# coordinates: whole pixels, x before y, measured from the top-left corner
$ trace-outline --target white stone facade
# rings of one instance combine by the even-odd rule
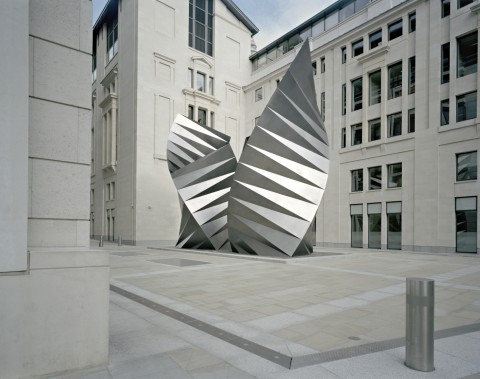
[[[189,5],[187,1],[153,0],[123,2],[120,8],[115,0],[109,2],[93,31],[97,58],[96,79],[93,84],[94,161],[91,179],[92,187],[91,216],[93,220],[91,234],[97,238],[102,235],[111,240],[121,236],[123,243],[147,244],[164,240],[176,242],[180,220],[180,212],[177,194],[168,170],[166,158],[166,143],[170,127],[177,113],[187,115],[189,106],[193,106],[193,118],[198,119],[200,112],[205,111],[207,124],[232,137],[231,143],[235,153],[239,156],[245,137],[244,98],[242,86],[249,81],[251,66],[250,62],[251,32],[220,0],[215,0],[214,55],[210,56],[188,46],[188,33]],[[114,161],[106,163],[103,156],[106,148],[102,131],[105,115],[113,106],[118,114],[114,123],[117,154]],[[108,14],[117,12],[118,8],[118,52],[109,60],[107,49]],[[196,88],[197,73],[204,75],[206,89],[202,91]],[[112,81],[116,83],[108,96],[106,89]],[[189,68],[193,74],[193,87],[189,80]],[[213,77],[213,87],[209,79]]]
[[[479,79],[476,68],[466,75],[457,75],[458,39],[477,31],[479,23],[478,6],[468,1],[451,1],[448,16],[440,1],[356,0],[355,8],[347,8],[354,2],[340,1],[325,10],[323,31],[310,34],[312,59],[316,64],[315,83],[319,108],[325,110],[325,122],[331,145],[331,170],[324,199],[317,215],[317,246],[352,247],[352,212],[360,212],[362,229],[356,235],[356,247],[444,252],[457,252],[456,199],[467,197],[479,199],[480,187],[478,180],[456,180],[457,154],[477,151],[480,144],[480,125],[476,116],[457,122],[457,104],[464,94],[476,93]],[[232,146],[238,156],[243,144],[293,58],[299,46],[258,64],[263,54],[320,22],[316,16],[249,58],[252,32],[227,9],[223,1],[215,1],[214,58],[188,47],[188,7],[167,0],[124,3],[119,13],[119,52],[108,65],[103,64],[106,26],[97,25],[94,33],[100,31],[97,43],[97,78],[93,85],[94,103],[103,101],[102,81],[115,65],[118,70],[118,151],[115,172],[96,164],[92,177],[93,201],[91,207],[94,220],[91,236],[107,235],[116,240],[120,234],[127,243],[144,244],[160,241],[175,241],[178,235],[179,217],[178,201],[166,166],[165,142],[169,127],[176,113],[189,114],[188,106],[193,105],[193,118],[198,120],[198,109],[207,109],[207,125],[212,125],[209,112],[214,112],[214,127],[232,136]],[[188,68],[214,78],[214,95],[194,90],[188,82]],[[95,161],[101,161],[101,108],[94,104],[95,146]],[[370,75],[379,71],[380,96],[378,103],[370,104]],[[448,55],[450,80],[442,84],[442,44],[451,43]],[[355,169],[363,171],[363,189],[352,190],[352,173]],[[449,123],[442,126],[440,103],[447,99],[449,106]],[[370,190],[369,168],[380,167],[381,176]],[[361,107],[353,105],[353,85],[361,83]],[[106,228],[109,208],[115,210],[115,232]],[[379,138],[369,136],[370,121],[379,119]],[[105,200],[109,180],[115,181],[115,200]],[[371,35],[377,32],[381,39],[380,46],[370,47]],[[356,125],[362,130],[360,140],[354,141],[351,128]],[[478,209],[475,220],[470,219],[469,228],[478,228]],[[368,209],[380,215],[370,217],[375,228],[370,229]],[[401,79],[394,78],[395,66],[402,71]],[[363,41],[363,52],[355,50],[358,41]],[[476,232],[476,250],[480,247],[479,236]],[[395,125],[396,116],[401,116],[401,124]],[[343,49],[347,54],[343,64]]]
[[[0,340],[0,377],[5,378],[31,377],[94,366],[106,366],[108,359],[108,324],[109,264],[108,253],[89,250],[89,205],[91,105],[90,101],[91,33],[92,3],[88,0],[6,0],[0,13],[1,47],[6,59],[1,59],[2,83],[0,91],[3,118],[1,146],[1,185],[0,208],[2,212],[0,262],[0,321],[2,332]]]

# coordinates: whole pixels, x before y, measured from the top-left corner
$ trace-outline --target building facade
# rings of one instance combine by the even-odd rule
[[[230,2],[214,1],[214,58],[197,50],[198,46],[189,47],[188,25],[187,16],[193,14],[186,8],[174,12],[178,38],[176,51],[187,51],[186,56],[175,55],[165,37],[159,45],[157,55],[147,47],[145,57],[150,54],[150,61],[136,74],[140,83],[156,66],[156,59],[162,67],[175,66],[175,74],[187,81],[185,85],[176,82],[146,91],[155,81],[153,76],[137,89],[137,103],[144,107],[143,118],[137,117],[136,129],[153,128],[160,112],[148,97],[160,95],[168,99],[181,92],[171,109],[232,135],[234,151],[239,154],[243,140],[251,131],[302,43],[310,43],[318,103],[330,138],[331,166],[327,188],[316,219],[317,245],[321,246],[442,252],[463,252],[478,253],[480,245],[478,230],[478,199],[480,192],[478,177],[478,151],[480,144],[480,125],[477,118],[479,102],[477,91],[478,32],[480,5],[470,0],[412,0],[340,0],[256,53],[249,55],[250,35],[256,30],[233,14]],[[136,178],[136,202],[134,216],[135,243],[176,239],[179,222],[178,201],[173,198],[170,179],[160,151],[142,148],[136,155],[137,174],[126,179]],[[228,45],[228,33],[216,34],[223,22],[231,28],[235,21],[242,29],[240,68],[234,79],[222,78],[222,69],[232,73],[230,60],[222,66],[221,62],[232,55],[232,45]],[[212,71],[195,66],[197,55],[199,64],[211,63],[215,66],[214,91],[216,103],[195,102],[194,96],[209,97],[208,77]],[[152,22],[142,20],[139,7],[137,20],[138,30],[145,30],[145,42],[154,35]],[[205,89],[199,91],[189,78],[198,79],[198,72],[204,74]],[[102,194],[95,194],[93,212],[108,215],[97,203],[103,201]],[[101,234],[96,216],[93,235]],[[155,135],[144,133],[150,144],[156,141]],[[165,116],[163,124],[167,129],[172,121]],[[152,8],[145,17],[152,18],[155,13]],[[94,182],[99,180],[100,169],[95,172]],[[157,8],[167,3],[151,2]],[[138,149],[138,139],[129,142]],[[233,108],[231,96],[239,100]],[[118,154],[118,176],[122,157]],[[93,191],[103,190],[96,183]]]
[[[250,56],[251,36],[258,31],[248,18],[230,1],[217,0],[181,2],[172,0],[124,1],[111,0],[106,6],[95,26],[93,43],[94,57],[92,95],[93,120],[92,136],[91,217],[91,236],[104,235],[109,241],[121,237],[124,243],[146,244],[163,240],[174,241],[178,236],[180,212],[176,191],[169,174],[166,157],[167,141],[170,127],[177,113],[186,115],[231,136],[232,148],[238,157],[246,135],[243,126],[245,122],[242,86],[249,81],[251,70]]]

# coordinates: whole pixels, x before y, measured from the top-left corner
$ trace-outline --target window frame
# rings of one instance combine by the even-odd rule
[[[364,41],[363,36],[362,38],[356,41],[352,42],[352,57],[355,57],[360,55],[364,53]]]
[[[382,167],[381,165],[379,166],[373,166],[368,168],[368,191],[374,191],[381,190],[382,188]],[[373,170],[379,170],[380,175],[378,176],[373,176],[372,173]],[[375,179],[379,180],[379,186],[375,185]]]
[[[477,72],[478,66],[478,47],[476,47],[472,50],[474,54],[475,59],[475,63],[467,65],[463,64],[462,66],[460,65],[461,53],[461,42],[473,36],[477,37],[476,38],[476,43],[471,44],[467,44],[467,46],[472,45],[478,46],[478,31],[477,30],[467,33],[463,35],[456,38],[457,46],[457,78],[463,77]],[[468,57],[464,57],[464,61]]]
[[[455,250],[456,252],[465,253],[472,253],[476,254],[478,247],[477,241],[478,229],[478,225],[475,221],[476,228],[475,232],[475,238],[471,238],[472,241],[475,241],[475,245],[473,249],[469,250],[460,250],[458,242],[459,232],[459,228],[463,223],[468,228],[468,220],[465,214],[461,220],[459,220],[460,212],[475,212],[475,216],[470,218],[476,221],[478,218],[478,196],[466,196],[462,197],[455,197],[455,222],[456,226],[455,235],[456,233]],[[468,199],[471,198],[475,198],[475,209],[459,209],[457,200],[462,199]],[[465,232],[464,230],[460,230],[460,232]],[[468,232],[467,228],[466,232]]]
[[[207,77],[205,73],[198,71],[196,71],[195,82],[195,90],[198,91],[206,93],[206,79]],[[203,86],[200,84],[199,79],[202,79],[203,83]]]
[[[376,118],[368,121],[369,129],[369,142],[373,142],[376,141],[381,140],[381,118]],[[374,126],[374,125],[378,126],[378,129],[379,133],[378,138],[373,139],[372,136],[372,126]]]
[[[415,108],[412,108],[408,110],[408,128],[407,132],[410,133],[414,133],[416,125],[415,124]]]
[[[456,123],[470,120],[478,118],[477,117],[477,91],[472,91],[467,93],[461,94],[456,96]],[[468,102],[464,100],[465,108],[465,118],[461,119],[458,116],[462,114],[459,111],[460,101],[468,96],[475,94],[475,97],[473,101],[472,100],[468,101]],[[468,108],[468,110],[466,104],[473,104],[472,109]],[[470,115],[472,116],[468,118],[467,117],[469,114],[469,109],[471,112],[473,108],[473,112]]]
[[[344,47],[341,47],[341,56],[342,64],[345,64],[347,60],[347,57],[346,46],[342,46]]]
[[[450,99],[448,98],[440,101],[440,124],[441,126],[448,125],[450,124],[449,119],[450,121],[450,109],[449,104],[450,106]],[[449,112],[445,114],[448,117],[444,117],[445,115],[444,110],[445,109]],[[445,106],[446,104],[446,108]]]
[[[409,58],[408,63],[408,94],[414,94],[415,92],[416,72],[416,57],[414,56]]]
[[[363,109],[363,77],[358,77],[358,78],[351,80],[351,110],[352,112]],[[359,85],[360,90],[358,94],[355,87]]]
[[[478,178],[478,153],[477,149],[472,151],[462,152],[456,154],[456,182],[472,181],[476,181]],[[471,177],[469,176],[465,178],[460,177],[461,173],[460,171],[459,173],[459,158],[462,156],[467,156],[472,154],[475,154],[474,158],[471,160],[473,160],[475,164],[474,169],[474,176]],[[469,172],[471,167],[467,163],[467,172]]]
[[[382,29],[380,29],[369,34],[369,46],[370,50],[382,45],[382,41],[383,37],[382,33]],[[374,40],[373,41],[372,37],[376,37],[378,34],[379,36],[380,37]]]
[[[402,135],[402,112],[398,112],[391,114],[387,115],[387,138],[397,137],[398,136]],[[395,120],[396,120],[399,119],[400,121],[400,133],[394,133],[397,129],[398,124],[395,124]]]
[[[389,24],[388,25],[388,40],[391,41],[402,36],[403,34],[403,19],[400,19],[396,21]],[[400,30],[398,36],[397,33],[394,33],[397,30],[392,30],[392,28],[398,26],[396,25],[400,25],[399,30]]]
[[[364,185],[364,181],[363,172],[364,172],[363,168],[359,169],[351,170],[351,192],[363,192],[364,188],[363,183]]]
[[[363,132],[362,123],[356,123],[358,124],[351,125],[351,146],[357,146],[362,144],[363,142]],[[355,143],[355,141],[359,140],[354,137],[356,137],[358,132],[359,132],[360,137],[360,141],[357,143]]]
[[[398,163],[387,164],[387,188],[402,188],[403,168],[402,162],[396,162]],[[399,166],[400,170],[401,171],[395,171]],[[397,180],[394,180],[395,177],[397,177]],[[399,181],[398,179],[399,176]]]
[[[402,206],[403,205],[401,201],[393,201],[391,202],[386,202],[387,229],[387,249],[394,250],[402,250]],[[393,237],[391,233],[396,233],[400,233],[400,241],[399,245],[393,245],[391,242],[392,237]],[[399,231],[391,230],[392,223],[391,225],[390,219],[395,217],[398,221]],[[397,204],[399,204],[400,211],[394,212],[389,211],[390,205]]]
[[[382,90],[381,75],[381,69],[379,69],[369,74],[369,106],[381,103]],[[379,81],[378,87],[377,94],[372,94],[374,87],[372,79],[373,79],[374,75],[378,75]]]
[[[450,0],[441,0],[441,18],[444,18],[450,16],[451,7],[451,3]]]
[[[403,61],[399,61],[388,66],[388,100],[403,96],[402,95],[403,91]],[[400,67],[400,74],[393,77],[393,70]]]
[[[214,25],[213,18],[214,12],[214,0],[189,0],[189,18],[188,41],[188,46],[203,53],[213,57],[213,39],[214,31],[213,33]]]
[[[254,90],[254,102],[258,102],[263,100],[263,86],[258,88]]]
[[[416,11],[412,12],[408,15],[409,33],[415,32],[416,30]]]
[[[449,83],[450,81],[450,71],[451,67],[450,62],[450,42],[441,45],[441,84]]]

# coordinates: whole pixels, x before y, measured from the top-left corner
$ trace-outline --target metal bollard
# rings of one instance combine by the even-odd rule
[[[100,238],[99,243],[99,247],[103,247],[103,235],[101,235]]]
[[[118,246],[121,246],[122,244],[122,238],[120,234],[118,237]]]
[[[434,280],[422,278],[406,278],[406,328],[405,355],[406,353],[405,365],[408,367],[418,371],[429,372],[434,370]]]

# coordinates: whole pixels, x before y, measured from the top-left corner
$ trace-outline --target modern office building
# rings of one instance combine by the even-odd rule
[[[177,239],[180,214],[165,160],[165,139],[175,113],[181,113],[232,136],[233,148],[238,157],[245,138],[251,131],[302,43],[310,43],[318,105],[323,115],[330,140],[331,162],[328,185],[316,219],[317,245],[321,246],[442,252],[478,252],[480,246],[478,230],[478,199],[480,195],[478,176],[478,152],[480,145],[480,124],[477,119],[479,78],[477,72],[480,4],[467,0],[340,0],[257,52],[250,54],[251,38],[257,29],[232,1],[190,1],[189,7],[170,1],[117,2],[110,0],[94,29],[94,72],[97,76],[93,84],[94,124],[93,132],[94,148],[92,179],[92,236],[105,235],[112,239],[120,235],[131,243],[141,244],[163,240],[173,241]]]

